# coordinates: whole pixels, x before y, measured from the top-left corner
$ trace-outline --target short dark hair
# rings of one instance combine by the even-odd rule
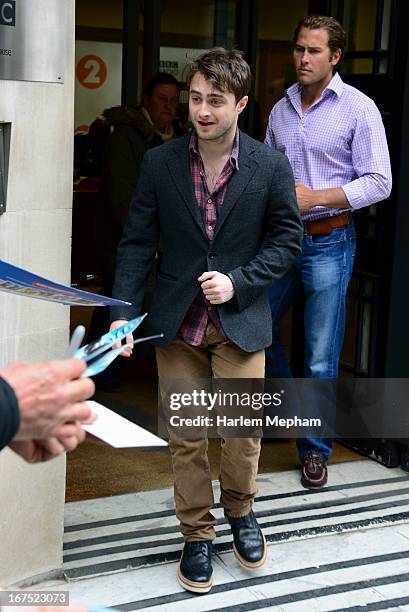
[[[344,55],[346,44],[347,35],[338,21],[332,17],[317,15],[309,15],[301,20],[298,24],[295,30],[293,39],[294,43],[297,43],[298,37],[301,29],[304,28],[312,30],[315,29],[325,29],[328,33],[328,45],[332,54],[336,52],[339,48],[341,51],[341,57]]]
[[[215,47],[204,53],[190,63],[186,77],[186,81],[189,88],[193,78],[197,73],[201,73],[205,79],[211,82],[219,91],[233,93],[237,102],[249,93],[252,79],[250,67],[245,60],[243,52],[236,50],[230,50],[220,47]]]
[[[157,85],[175,85],[180,93],[180,84],[177,80],[172,74],[164,72],[158,72],[152,76],[146,84],[143,90],[142,94],[151,97],[154,89]]]

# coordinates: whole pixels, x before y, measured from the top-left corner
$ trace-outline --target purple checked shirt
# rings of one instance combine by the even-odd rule
[[[283,98],[274,106],[270,114],[266,135],[265,143],[285,154],[288,158],[292,167],[296,183],[301,183],[312,189],[342,188],[352,209],[358,209],[385,199],[390,195],[392,182],[389,155],[385,132],[380,113],[374,102],[367,96],[355,88],[343,82],[340,76],[336,73],[317,101],[303,113],[301,105],[301,85],[297,83],[290,87]],[[345,212],[345,208],[341,209],[325,206],[325,202],[321,202],[306,213],[302,214],[303,221],[338,215]]]

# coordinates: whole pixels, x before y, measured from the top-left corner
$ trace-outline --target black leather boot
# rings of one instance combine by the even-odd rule
[[[253,511],[250,511],[250,513],[243,517],[233,517],[225,516],[230,524],[234,542],[233,545],[234,552],[241,565],[247,568],[259,568],[267,561],[267,547],[265,538],[260,529]]]
[[[178,578],[179,582],[184,589],[197,593],[207,593],[211,589],[213,581],[212,576],[211,552],[212,548],[212,541],[203,540],[199,541],[186,542],[183,550],[178,572]]]

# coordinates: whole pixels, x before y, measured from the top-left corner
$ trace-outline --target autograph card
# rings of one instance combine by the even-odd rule
[[[168,446],[167,442],[143,428],[122,417],[99,403],[94,401],[88,401],[87,403],[92,410],[98,417],[94,423],[89,425],[83,425],[83,429],[102,440],[111,446],[117,448],[143,447],[164,446]]]

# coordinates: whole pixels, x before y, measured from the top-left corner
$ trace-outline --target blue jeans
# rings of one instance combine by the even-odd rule
[[[266,351],[266,378],[289,378],[293,376],[281,342],[281,322],[283,317],[303,290],[305,299],[304,318],[305,341],[304,378],[336,379],[338,375],[338,365],[344,337],[346,292],[352,273],[356,244],[356,237],[353,221],[343,227],[333,229],[329,235],[304,235],[301,255],[294,266],[269,289],[269,297],[273,322],[273,336],[272,345]],[[332,451],[332,439],[309,437],[296,439],[300,458],[310,451],[316,451],[327,461]],[[326,395],[325,405],[316,407],[310,405],[311,414],[326,413],[330,422],[335,419],[335,398],[329,402]],[[317,396],[314,401],[320,402]]]

